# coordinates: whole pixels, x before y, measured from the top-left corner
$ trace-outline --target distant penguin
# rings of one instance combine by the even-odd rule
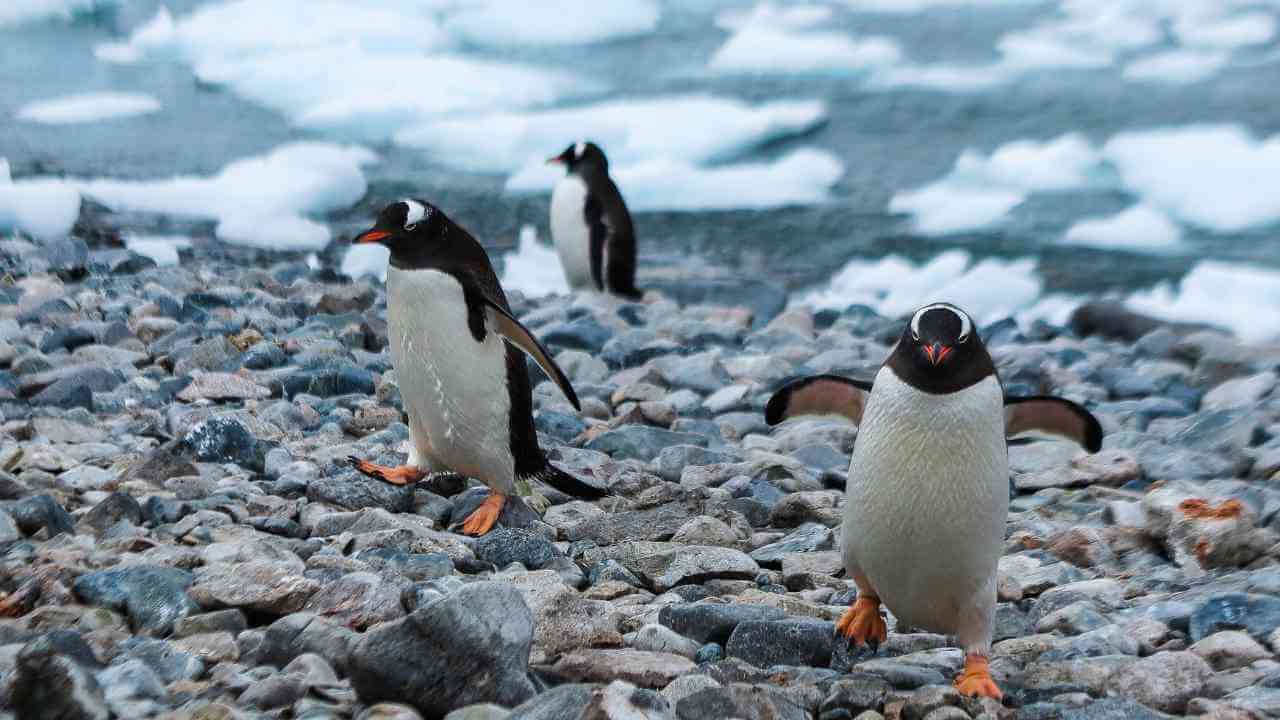
[[[996,600],[997,565],[1003,546],[1009,496],[1008,437],[1033,430],[1063,436],[1095,453],[1101,446],[1102,430],[1097,420],[1079,404],[1056,397],[1006,397],[993,362],[967,314],[953,305],[938,302],[916,311],[872,384],[828,375],[798,379],[779,390],[766,405],[766,421],[772,425],[802,414],[843,414],[859,426],[849,471],[843,525],[843,559],[848,575],[858,587],[857,599],[837,624],[837,631],[856,644],[877,644],[886,639],[886,626],[879,609],[882,601],[902,623],[939,633],[954,634],[966,654],[964,670],[954,683],[963,695],[1003,698],[988,669]]]
[[[643,294],[635,287],[636,243],[632,219],[618,188],[608,175],[608,162],[602,150],[593,143],[583,141],[570,146],[547,161],[564,165],[567,171],[553,191],[550,212],[551,235],[569,284],[574,290],[589,289],[605,292],[630,300],[639,300]]]
[[[532,394],[524,356],[527,352],[577,409],[581,406],[567,378],[532,334],[513,317],[485,250],[469,233],[427,202],[408,199],[385,206],[373,227],[356,238],[356,243],[380,243],[391,250],[386,282],[389,346],[409,423],[412,447],[406,466],[386,467],[351,457],[352,464],[363,473],[398,485],[418,481],[428,474],[450,471],[482,481],[492,493],[463,524],[464,533],[482,536],[497,522],[507,497],[529,480],[538,479],[568,494],[597,498],[604,493],[550,465],[539,446],[532,415]]]

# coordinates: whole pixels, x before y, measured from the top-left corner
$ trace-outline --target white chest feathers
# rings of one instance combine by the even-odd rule
[[[450,275],[436,270],[403,270],[392,267],[387,270],[389,344],[405,410],[409,416],[411,434],[419,459],[432,468],[445,467],[481,480],[492,486],[511,482],[513,467],[509,438],[510,401],[507,387],[505,342],[497,332],[488,331],[483,341],[477,342],[471,334],[462,285]]]
[[[551,201],[550,216],[551,235],[570,287],[576,290],[595,288],[590,259],[590,231],[585,218],[585,207],[588,189],[584,181],[575,174],[569,174],[560,180],[554,189]]]
[[[887,366],[878,373],[858,433],[850,468],[843,535],[846,563],[850,570],[866,576],[890,610],[909,623],[939,632],[955,632],[954,619],[977,603],[994,602],[994,573],[1002,546],[1008,498],[1008,476],[1002,390],[994,376],[956,393],[931,395],[904,383]]]

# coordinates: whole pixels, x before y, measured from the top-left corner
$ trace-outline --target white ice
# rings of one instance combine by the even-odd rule
[[[102,179],[75,181],[77,189],[114,209],[124,209],[217,220],[217,237],[235,244],[281,250],[320,249],[328,243],[331,234],[325,225],[303,217],[349,207],[364,196],[367,186],[361,166],[374,162],[377,156],[365,148],[324,143],[292,143],[265,154],[233,161],[212,177],[184,176],[148,181]]]
[[[741,163],[700,168],[682,160],[660,158],[620,168],[612,174],[623,191],[628,207],[634,210],[667,210],[680,211],[742,209],[761,209],[820,203],[827,199],[829,190],[844,174],[844,164],[830,152],[806,147],[798,149],[773,161]]]
[[[818,28],[825,23],[828,8],[794,7],[779,7],[769,3],[761,3],[745,20],[733,19],[721,20],[722,25],[737,25],[733,34],[714,54],[708,63],[711,69],[724,72],[746,72],[762,74],[789,73],[826,73],[853,72],[892,65],[900,61],[901,51],[894,39],[881,36],[854,37],[842,32]]]
[[[833,277],[828,286],[800,298],[797,303],[817,308],[844,308],[853,304],[865,304],[888,316],[902,315],[930,302],[945,301],[957,304],[983,323],[1012,316],[1032,303],[1040,296],[1043,284],[1035,270],[1035,261],[1031,259],[1004,260],[991,258],[975,262],[969,252],[951,249],[922,264],[894,255],[873,260],[853,259]]]
[[[394,135],[397,143],[424,149],[434,161],[467,169],[494,172],[518,172],[519,180],[513,178],[507,189],[545,189],[551,187],[564,170],[545,167],[545,160],[580,139],[591,139],[605,149],[611,168],[664,155],[699,163],[730,156],[766,142],[808,131],[826,119],[823,102],[810,100],[785,100],[753,105],[735,99],[708,95],[672,95],[637,99],[618,100],[538,111],[511,112],[442,118],[418,124]]]
[[[1191,126],[1121,133],[1103,146],[1103,155],[1117,170],[1125,187],[1148,203],[1182,220],[1216,232],[1233,232],[1280,223],[1280,194],[1274,190],[1280,182],[1280,134],[1261,142],[1239,126],[1229,125]]]
[[[85,123],[130,117],[158,112],[161,108],[160,102],[150,95],[139,93],[109,92],[92,92],[53,98],[31,102],[19,108],[15,115],[18,120],[43,124],[57,125]]]
[[[1125,303],[1132,309],[1165,319],[1205,323],[1230,329],[1245,341],[1258,342],[1280,340],[1280,271],[1239,264],[1203,260],[1176,284],[1163,283],[1152,289],[1132,294]]]
[[[183,236],[151,235],[125,235],[124,240],[127,249],[150,258],[160,266],[170,266],[177,265],[179,261],[179,251],[192,247],[190,238]]]
[[[59,179],[24,179],[15,181],[11,178],[9,165],[6,158],[0,158],[0,230],[18,230],[36,237],[54,237],[65,235],[73,226],[79,215],[81,199],[74,187]]]
[[[525,296],[533,298],[556,294],[569,294],[569,287],[557,254],[553,248],[538,241],[536,228],[526,224],[520,230],[517,248],[503,255],[503,271],[500,282],[505,290],[520,290]]]
[[[118,64],[131,64],[136,62],[141,58],[142,54],[140,50],[129,43],[113,42],[96,44],[93,50],[95,58],[103,62]]]
[[[1087,218],[1077,222],[1066,231],[1063,238],[1064,243],[1111,249],[1135,250],[1145,252],[1165,252],[1179,248],[1181,244],[1181,229],[1162,212],[1149,206],[1138,204],[1112,216]]]
[[[1141,57],[1131,62],[1124,68],[1123,78],[1136,81],[1151,81],[1172,84],[1187,84],[1209,79],[1229,63],[1229,53],[1213,50],[1171,50]]]
[[[302,127],[339,131],[359,139],[384,140],[402,127],[441,114],[464,114],[548,104],[565,96],[592,90],[595,84],[563,73],[530,66],[455,54],[456,42],[440,25],[435,4],[413,0],[235,0],[201,6],[191,14],[177,19],[162,8],[154,19],[131,34],[130,44],[148,55],[174,55],[192,64],[200,81],[226,87],[241,96],[278,111]]]
[[[514,45],[562,45],[585,44],[650,33],[657,27],[661,11],[653,0],[558,0],[554,5],[518,0],[483,0],[445,15],[443,26],[446,31],[467,43],[491,47],[504,47]]]
[[[1045,142],[1025,140],[1005,144],[988,155],[971,149],[962,152],[950,173],[939,180],[919,188],[896,193],[888,204],[891,212],[912,214],[914,228],[923,234],[938,235],[982,229],[1000,221],[1032,192],[1076,188],[1087,182],[1098,160],[1098,152],[1079,134],[1067,134]]]
[[[938,8],[975,8],[1040,4],[1044,0],[845,0],[845,4],[854,11],[900,14],[910,14]]]
[[[117,4],[118,0],[4,0],[0,5],[0,27],[49,19],[68,19],[78,14]]]

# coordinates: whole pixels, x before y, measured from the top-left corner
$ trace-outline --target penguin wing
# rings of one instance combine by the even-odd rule
[[[1081,405],[1063,398],[1048,396],[1013,397],[1007,396],[1004,401],[1005,406],[1006,436],[1011,437],[1022,433],[1035,431],[1064,437],[1073,440],[1090,452],[1097,452],[1101,447],[1103,431],[1097,418]]]
[[[575,409],[581,410],[579,399],[565,374],[551,358],[547,351],[524,325],[518,321],[504,308],[488,296],[480,295],[486,303],[489,326],[503,336],[505,340],[532,357],[546,375],[556,383]]]
[[[789,383],[777,391],[768,401],[765,412],[766,423],[775,425],[789,418],[805,415],[837,414],[845,416],[856,424],[860,424],[867,400],[872,388],[872,383],[854,380],[835,375],[824,374],[802,378]]]

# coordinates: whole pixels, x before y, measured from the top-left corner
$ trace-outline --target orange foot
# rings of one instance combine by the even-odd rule
[[[1003,694],[991,676],[989,670],[988,659],[981,655],[971,653],[966,655],[964,671],[954,681],[955,686],[961,695],[972,697],[987,697],[1002,701]]]
[[[426,476],[425,472],[415,467],[406,465],[397,467],[379,465],[350,455],[348,459],[349,464],[363,474],[396,485],[403,485],[416,482]]]
[[[505,504],[506,496],[492,491],[489,495],[473,513],[464,521],[462,529],[465,534],[476,536],[484,535],[491,530],[496,523]]]
[[[887,638],[887,626],[879,611],[880,603],[878,598],[864,595],[860,595],[852,605],[847,609],[838,622],[836,628],[837,632],[856,645],[870,645],[874,649]]]

